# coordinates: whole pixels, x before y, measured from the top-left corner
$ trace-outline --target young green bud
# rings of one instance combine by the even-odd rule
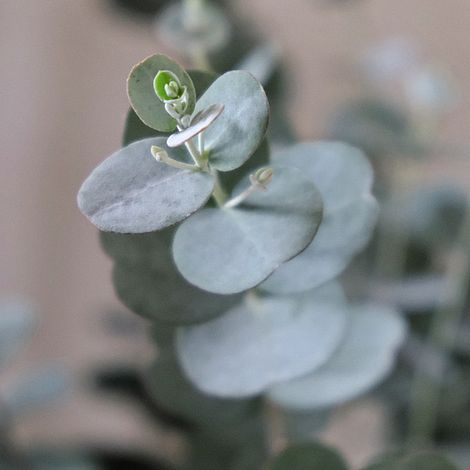
[[[273,176],[273,172],[272,168],[267,167],[263,167],[263,168],[258,169],[254,174],[250,176],[250,179],[253,185],[261,187],[262,189],[266,189],[266,187],[270,182],[271,181]]]
[[[154,79],[153,85],[156,94],[159,99],[164,102],[176,100],[182,97],[184,94],[186,87],[182,86],[177,76],[173,73],[167,70],[160,70],[157,74]]]

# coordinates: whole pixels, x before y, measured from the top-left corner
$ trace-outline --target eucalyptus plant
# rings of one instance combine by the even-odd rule
[[[323,141],[299,143],[270,155],[266,134],[270,108],[262,85],[247,71],[229,71],[220,76],[202,71],[186,71],[170,58],[157,53],[134,66],[127,81],[131,106],[124,135],[124,147],[103,161],[84,182],[78,194],[78,207],[100,231],[103,248],[114,261],[113,280],[118,297],[132,310],[150,320],[152,335],[160,351],[154,365],[148,369],[145,380],[157,404],[190,424],[187,436],[193,450],[188,468],[260,469],[269,452],[264,429],[266,402],[278,407],[286,414],[324,412],[369,390],[389,372],[406,331],[401,315],[386,306],[374,304],[349,304],[337,277],[367,242],[377,219],[378,206],[371,192],[373,178],[371,167],[361,151],[343,143]]]

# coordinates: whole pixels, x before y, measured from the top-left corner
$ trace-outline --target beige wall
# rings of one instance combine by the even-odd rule
[[[24,294],[36,302],[44,322],[33,347],[23,359],[27,362],[39,357],[61,358],[80,370],[92,360],[123,354],[124,346],[119,341],[104,344],[97,313],[105,307],[117,305],[110,283],[110,263],[100,251],[96,231],[76,209],[75,196],[81,182],[93,167],[119,146],[122,126],[127,107],[125,79],[131,66],[144,56],[161,49],[150,31],[106,13],[99,0],[0,0],[0,49],[2,69],[0,76],[1,150],[0,193],[1,236],[0,241],[0,292]],[[278,40],[292,69],[296,91],[292,98],[290,113],[302,138],[321,137],[326,115],[345,97],[354,95],[355,87],[342,76],[342,66],[371,41],[403,33],[422,43],[424,50],[438,62],[447,63],[463,87],[462,104],[443,129],[443,136],[466,142],[470,123],[470,2],[462,0],[363,0],[359,9],[325,7],[321,0],[238,0],[239,4],[265,34]],[[85,411],[78,421],[84,435],[89,428],[97,429],[100,413],[112,423],[103,429],[113,433],[116,418],[111,419],[112,411],[104,405],[90,409],[95,419],[90,422]],[[78,408],[69,404],[60,417],[44,416],[52,423],[48,430],[50,436]],[[126,347],[126,353],[138,358],[143,353],[140,346]],[[459,161],[458,172],[468,171],[468,163]],[[435,168],[445,172],[447,168],[437,161]]]

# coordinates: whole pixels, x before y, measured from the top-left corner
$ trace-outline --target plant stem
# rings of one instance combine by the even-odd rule
[[[190,141],[185,142],[185,146],[191,156],[197,167],[202,168],[202,164],[200,160],[201,156],[196,146],[192,140],[188,140]]]
[[[213,173],[215,180],[215,184],[214,189],[212,195],[214,199],[219,207],[223,207],[228,197],[226,193],[221,184],[219,176],[217,171],[214,171]]]
[[[454,247],[450,255],[446,275],[446,297],[434,315],[427,340],[429,346],[441,352],[443,357],[448,357],[453,351],[464,311],[468,285],[470,281],[470,201],[468,201],[464,218],[462,221]],[[424,363],[426,354],[419,358],[412,389],[412,400],[410,410],[410,416],[409,433],[407,445],[411,448],[425,446],[431,443],[437,420],[439,401],[446,371],[445,366],[446,361],[439,361],[433,372],[433,377],[429,376]]]

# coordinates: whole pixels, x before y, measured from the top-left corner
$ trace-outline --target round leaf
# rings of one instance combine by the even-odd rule
[[[260,144],[266,132],[269,114],[269,104],[263,88],[253,76],[243,71],[232,71],[224,74],[214,82],[197,102],[195,111],[199,112],[212,105],[224,105],[224,110],[220,116],[204,133],[205,148],[209,153],[209,162],[212,167],[221,171],[230,171],[239,167],[253,154]]]
[[[239,422],[258,412],[260,408],[260,402],[256,399],[222,399],[209,396],[196,389],[184,376],[176,359],[170,352],[160,357],[145,374],[144,382],[154,401],[165,410],[201,427],[209,427],[221,429]]]
[[[138,266],[145,268],[156,270],[165,270],[174,265],[170,251],[173,238],[175,231],[175,227],[170,227],[161,231],[139,234],[129,234],[106,232],[100,232],[100,239],[103,250],[117,263],[129,266]]]
[[[128,95],[131,105],[136,113],[143,122],[147,126],[162,132],[170,132],[176,129],[176,120],[169,115],[165,109],[165,105],[156,95],[153,84],[155,77],[159,71],[164,70],[172,72],[179,80],[182,86],[186,86],[188,93],[188,107],[187,114],[191,114],[194,109],[196,97],[194,86],[189,75],[185,72],[181,66],[166,56],[161,54],[157,54],[149,57],[138,64],[132,69],[127,82]]]
[[[324,206],[323,220],[314,241],[298,256],[281,266],[260,287],[267,291],[275,293],[293,293],[311,289],[339,275],[346,267],[354,255],[364,247],[368,241],[375,225],[378,212],[377,204],[371,193],[373,177],[371,166],[361,151],[350,146],[335,142],[299,143],[288,150],[280,152],[273,157],[275,163],[289,164],[301,170],[304,175],[312,180],[320,192]]]
[[[373,157],[385,155],[390,153],[415,151],[419,149],[417,143],[412,141],[410,134],[410,124],[409,120],[402,110],[389,103],[378,100],[368,100],[353,101],[337,111],[330,124],[330,135],[332,139],[347,142],[362,149],[369,155]]]
[[[116,264],[113,271],[113,283],[117,294],[121,301],[132,311],[146,318],[179,325],[197,323],[214,318],[235,304],[240,297],[236,295],[227,296],[215,295],[199,289],[185,281],[173,265],[164,270],[154,271],[138,265],[132,267]]]
[[[351,310],[350,323],[345,336],[341,345],[335,353],[322,367],[307,375],[287,382],[274,385],[269,392],[270,399],[282,406],[295,409],[311,409],[327,407],[340,404],[354,398],[367,391],[385,377],[392,368],[397,350],[404,338],[406,330],[405,323],[399,314],[386,307],[375,305],[360,305]]]
[[[177,334],[177,348],[181,364],[188,377],[202,390],[210,394],[222,397],[245,397],[257,394],[276,383],[305,374],[320,366],[328,360],[341,340],[346,322],[346,307],[338,287],[326,286],[317,291],[289,297],[261,297],[246,302],[214,320],[200,325],[179,328]]]
[[[226,294],[244,291],[259,284],[282,263],[296,255],[307,246],[315,235],[322,218],[322,205],[320,197],[314,185],[297,170],[292,168],[273,167],[274,176],[266,191],[259,191],[250,195],[243,204],[232,209],[205,209],[196,214],[178,228],[173,245],[174,259],[179,270],[188,281],[203,289],[217,293]]]
[[[123,140],[123,146],[127,145],[131,143],[145,138],[163,136],[168,136],[166,134],[146,126],[131,107],[126,118]],[[200,97],[214,81],[217,77],[217,74],[209,72],[197,70],[189,70],[188,74],[193,82],[195,87],[196,97]]]
[[[84,182],[78,194],[78,204],[80,209],[99,230],[126,233],[142,233],[158,230],[174,224],[186,218],[205,204],[211,195],[214,184],[214,178],[206,173],[178,169],[156,161],[152,157],[150,150],[152,144],[162,148],[178,160],[184,160],[186,156],[184,150],[170,149],[166,147],[164,138],[159,137],[136,142],[114,153],[96,168]]]
[[[344,460],[336,451],[329,447],[313,442],[294,445],[283,451],[269,466],[269,470],[347,470],[347,466]]]
[[[136,141],[152,137],[157,137],[165,135],[160,132],[145,125],[140,119],[132,108],[130,108],[126,117],[124,132],[123,136],[122,141],[123,146],[126,146]]]
[[[113,281],[116,292],[123,303],[134,312],[155,321],[177,324],[195,323],[208,320],[220,314],[240,300],[239,296],[223,296],[215,295],[199,289],[190,284],[180,275],[175,266],[171,254],[171,244],[175,228],[172,227],[161,231],[144,234],[133,234],[101,233],[101,241],[104,249],[116,262],[113,273]]]

